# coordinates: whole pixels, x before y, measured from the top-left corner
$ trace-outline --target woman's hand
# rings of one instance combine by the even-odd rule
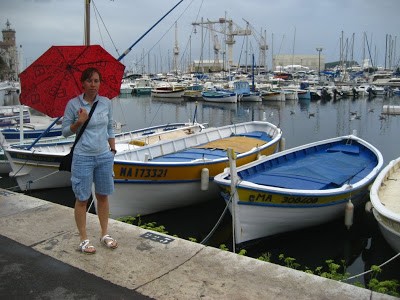
[[[78,111],[78,121],[77,121],[79,124],[80,125],[84,124],[88,118],[88,113],[86,109],[82,108],[81,107]]]

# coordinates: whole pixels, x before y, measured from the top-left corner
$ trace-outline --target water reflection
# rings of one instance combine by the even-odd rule
[[[276,101],[266,101],[254,103],[247,102],[232,104],[198,102],[198,121],[208,123],[212,126],[220,126],[237,122],[242,122],[254,120],[266,120],[277,125],[282,129],[287,148],[337,136],[346,135],[356,131],[357,135],[371,143],[381,151],[384,158],[385,164],[400,155],[400,142],[398,138],[398,128],[400,128],[400,116],[387,115],[383,119],[381,115],[383,104],[400,105],[400,97],[385,98],[381,97],[370,99],[366,98],[333,100],[329,101],[312,101],[308,100],[280,102]],[[344,226],[342,220],[292,233],[283,234],[277,237],[260,241],[248,249],[248,255],[254,257],[269,251],[276,259],[282,252],[285,256],[294,257],[302,265],[312,269],[319,266],[324,266],[326,259],[333,259],[338,262],[343,259],[348,267],[348,271],[353,275],[363,272],[373,264],[380,263],[389,258],[390,254],[382,256],[378,253],[384,249],[390,253],[390,248],[381,238],[374,220],[368,220],[361,208],[361,217],[355,219],[353,227],[348,231]],[[185,208],[152,216],[146,217],[166,226],[173,232],[183,237],[195,237],[199,242],[207,235],[214,225],[223,209],[220,199],[216,199],[201,208]],[[208,244],[218,247],[222,243],[232,247],[231,218],[228,214]],[[179,109],[193,112],[195,106],[193,102],[187,102],[179,105]],[[170,220],[182,219],[182,215],[188,215],[187,222],[194,226],[187,226]],[[400,279],[400,273],[388,272],[390,277],[383,277],[389,279]],[[353,280],[363,282],[363,278]],[[386,268],[392,270],[391,265]],[[165,108],[161,106],[160,111]],[[207,218],[202,217],[207,214]]]
[[[356,130],[358,135],[378,148],[383,154],[385,165],[391,160],[400,156],[400,141],[398,137],[398,131],[400,127],[400,116],[392,115],[381,116],[383,104],[400,105],[400,97],[385,98],[381,97],[370,99],[365,98],[324,101],[312,101],[308,100],[279,102],[266,101],[252,103],[248,102],[227,104],[165,99],[153,99],[149,96],[131,96],[113,100],[115,119],[125,124],[124,130],[131,130],[159,124],[178,122],[186,122],[193,119],[195,111],[197,111],[197,121],[214,126],[219,126],[254,120],[266,120],[279,126],[282,130],[288,148],[320,140],[349,134]],[[359,217],[355,217],[354,225],[348,231],[344,226],[342,220],[260,241],[248,249],[248,256],[257,257],[265,252],[270,252],[276,261],[279,254],[296,258],[297,262],[312,269],[324,265],[326,259],[344,260],[348,266],[348,270],[352,275],[364,272],[373,264],[378,265],[392,257],[393,252],[383,239],[374,220],[361,209]],[[154,221],[166,227],[170,234],[175,234],[184,238],[194,237],[198,241],[203,240],[213,228],[225,207],[223,199],[209,199],[209,201],[197,206],[184,208],[143,217],[143,222]],[[232,243],[231,218],[229,212],[216,232],[207,243],[216,247],[223,243],[231,247]],[[68,189],[61,190],[51,191],[32,192],[33,196],[51,201],[58,200],[63,204],[74,197]],[[381,278],[400,280],[400,258],[382,268]],[[370,274],[365,276],[368,282]]]

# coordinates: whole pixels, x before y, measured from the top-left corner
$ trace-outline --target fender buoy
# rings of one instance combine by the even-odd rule
[[[365,205],[365,212],[370,213],[372,212],[372,203],[369,201],[367,201]]]
[[[352,226],[353,222],[354,206],[350,198],[349,200],[346,204],[345,209],[345,222],[344,220],[345,225],[347,228],[348,229]]]
[[[208,168],[203,168],[201,172],[201,190],[203,191],[208,190],[209,186],[209,172]]]

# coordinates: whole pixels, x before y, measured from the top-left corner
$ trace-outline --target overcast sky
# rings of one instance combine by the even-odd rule
[[[322,54],[326,62],[340,60],[341,36],[348,50],[344,52],[350,61],[351,56],[360,63],[364,55],[369,56],[379,65],[383,66],[385,62],[386,40],[389,35],[396,46],[393,60],[398,64],[400,41],[396,39],[400,32],[400,0],[245,0],[184,0],[137,44],[122,61],[130,69],[134,69],[140,59],[145,56],[144,65],[150,64],[151,71],[157,67],[165,71],[171,65],[175,40],[175,22],[177,22],[178,42],[181,62],[190,57],[194,60],[200,60],[201,30],[198,26],[194,34],[192,22],[216,21],[221,18],[233,19],[234,30],[247,28],[244,19],[250,23],[257,38],[236,36],[233,50],[234,62],[244,63],[254,53],[258,57],[257,39],[265,34],[269,48],[267,55],[267,64],[271,64],[271,54],[317,54],[316,47],[323,47]],[[84,43],[84,0],[0,0],[0,28],[4,30],[7,19],[16,31],[17,44],[22,45],[23,65],[30,64],[52,45],[80,45]],[[100,44],[117,58],[176,4],[180,0],[91,0],[91,44]],[[215,59],[207,28],[203,29],[204,39],[204,59]],[[214,29],[223,32],[223,26],[215,23]],[[219,34],[219,40],[222,45],[222,34]],[[369,43],[363,43],[365,35]],[[220,50],[220,59],[224,58]]]

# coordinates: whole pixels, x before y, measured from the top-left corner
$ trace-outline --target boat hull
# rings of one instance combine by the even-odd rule
[[[400,186],[400,158],[397,158],[389,163],[379,174],[371,188],[370,194],[370,198],[373,208],[373,214],[378,223],[381,232],[387,242],[396,252],[400,252],[400,204],[399,200]]]
[[[194,205],[212,199],[218,194],[218,187],[211,181],[208,190],[201,190],[201,184],[199,181],[186,183],[182,182],[170,183],[151,183],[119,182],[115,182],[115,190],[109,201],[110,205],[110,217],[114,219],[125,216],[130,216],[145,215],[177,208]]]
[[[229,103],[237,103],[237,94],[232,92],[220,91],[205,91],[201,93],[202,96],[204,101],[210,102]]]
[[[365,201],[368,193],[368,188],[376,177],[383,163],[382,155],[376,148],[364,141],[354,136],[346,136],[318,142],[286,150],[261,159],[238,168],[237,183],[234,187],[237,197],[232,200],[230,208],[235,220],[236,243],[240,244],[248,241],[321,224],[345,216],[345,210],[349,201],[356,207]],[[229,171],[215,176],[215,181],[220,187],[222,196],[227,203],[230,199],[232,184]]]
[[[261,93],[253,92],[255,93],[252,93],[240,95],[240,98],[239,98],[241,102],[261,102],[262,100]]]
[[[400,252],[400,222],[398,221],[393,221],[392,219],[388,218],[387,218],[383,215],[379,214],[379,212],[375,210],[373,210],[373,212],[374,216],[378,223],[379,227],[380,230],[384,238],[394,251],[399,252]]]
[[[6,128],[2,130],[1,131],[7,141],[18,141],[20,140],[20,136],[21,134],[19,129],[15,128]],[[44,132],[44,130],[24,129],[23,132],[23,138],[26,139],[35,139],[42,135]],[[61,127],[57,127],[59,128],[53,128],[48,131],[44,137],[48,138],[51,137],[58,137],[62,135],[62,131]]]
[[[340,195],[332,195],[324,197],[316,197],[312,194],[306,194],[293,196],[289,194],[285,195],[279,195],[272,193],[248,190],[240,188],[237,188],[239,199],[256,198],[262,201],[251,203],[240,200],[235,208],[237,216],[240,226],[236,240],[238,244],[270,236],[314,226],[332,221],[341,217],[344,219],[345,215],[346,204],[350,198],[353,205],[356,207],[365,202],[365,197],[368,193],[367,186],[361,190],[358,190],[356,195],[348,193]],[[287,205],[273,204],[262,203],[263,199],[272,199],[280,196],[281,202],[287,202]],[[226,189],[223,193],[223,198],[227,204],[230,198],[230,189]],[[232,213],[232,205],[229,208]]]
[[[163,98],[178,98],[183,96],[185,90],[183,88],[181,89],[170,90],[166,89],[155,89],[151,90],[151,95],[152,97]]]
[[[284,101],[286,100],[285,95],[283,92],[279,91],[264,91],[262,94],[262,100],[269,101]]]

